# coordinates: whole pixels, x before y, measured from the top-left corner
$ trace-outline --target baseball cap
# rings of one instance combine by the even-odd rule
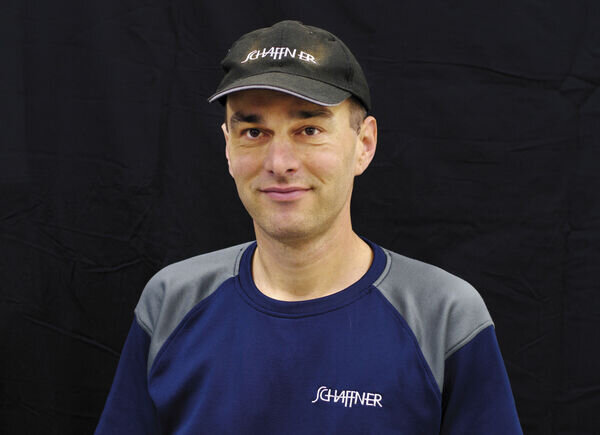
[[[255,30],[244,35],[234,43],[221,63],[225,74],[215,93],[208,99],[209,103],[220,99],[231,93],[251,89],[268,89],[283,92],[323,106],[335,106],[354,94],[369,111],[371,105],[368,85],[361,67],[346,45],[334,35],[320,28],[305,25],[298,21],[285,20],[277,23],[270,27]]]

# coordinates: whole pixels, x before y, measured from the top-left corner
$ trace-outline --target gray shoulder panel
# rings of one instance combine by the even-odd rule
[[[240,257],[243,252],[251,243],[247,243],[193,257],[170,265],[162,269],[152,277],[146,286],[135,309],[135,313],[138,323],[151,337],[147,366],[149,372],[157,353],[170,335],[185,316],[196,304],[210,295],[225,281],[238,273]]]
[[[416,337],[422,352],[435,378],[441,393],[444,383],[444,365],[447,358],[466,344],[482,330],[493,324],[487,309],[481,297],[475,289],[465,281],[437,267],[385,250],[387,258],[387,265],[382,275],[374,284],[397,310],[407,323]]]

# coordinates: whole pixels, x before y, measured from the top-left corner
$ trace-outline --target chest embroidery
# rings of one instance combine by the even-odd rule
[[[325,386],[320,386],[317,391],[316,396],[312,403],[315,403],[319,401],[336,403],[340,402],[345,407],[351,407],[357,405],[375,407],[382,407],[381,400],[382,402],[382,395],[377,393],[365,392],[361,392],[353,390],[342,390],[332,389]]]

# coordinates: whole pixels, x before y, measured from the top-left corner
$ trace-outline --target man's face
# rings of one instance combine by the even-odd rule
[[[335,107],[320,106],[283,93],[266,90],[247,90],[228,95],[226,108],[227,124],[223,124],[229,170],[235,181],[240,198],[254,221],[255,230],[278,240],[299,240],[313,237],[350,226],[350,202],[354,177],[365,170],[373,156],[376,140],[376,126],[374,118],[368,116],[358,132],[350,126],[350,102],[346,101]]]

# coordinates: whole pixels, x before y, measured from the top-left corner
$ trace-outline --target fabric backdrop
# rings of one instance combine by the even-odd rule
[[[245,32],[291,18],[327,29],[341,37],[361,61],[372,88],[373,112],[380,125],[379,148],[370,169],[356,181],[352,218],[357,232],[387,248],[439,266],[469,281],[480,291],[493,317],[525,434],[600,434],[600,290],[596,274],[600,258],[600,3],[592,0],[416,1],[302,1],[283,5],[278,1],[138,0],[4,0],[0,6],[0,273],[0,432],[4,434],[91,434],[103,407],[137,300],[147,280],[162,267],[177,260],[252,239],[252,227],[227,172],[221,131],[222,107],[205,102],[221,78],[219,62],[232,42]]]

